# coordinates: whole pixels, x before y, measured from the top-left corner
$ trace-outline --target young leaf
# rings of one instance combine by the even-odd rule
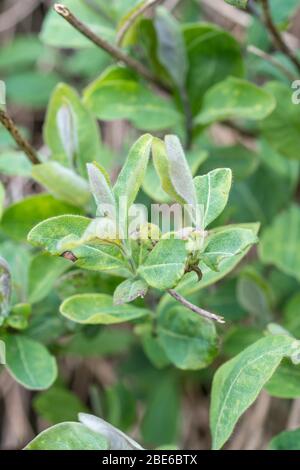
[[[204,253],[200,256],[203,260],[211,269],[218,270],[221,262],[227,258],[238,255],[239,254],[258,241],[256,235],[254,235],[253,231],[245,228],[227,226],[223,230],[211,231],[211,232],[207,239]]]
[[[177,368],[185,370],[198,370],[207,367],[212,361],[217,353],[217,338],[215,326],[212,322],[206,320],[186,309],[181,307],[177,307],[164,310],[158,315],[157,329],[158,339],[168,358]]]
[[[230,77],[225,80],[217,84],[208,90],[203,99],[203,104],[200,112],[195,119],[195,124],[202,125],[209,125],[216,121],[220,121],[228,119],[242,119],[261,120],[267,117],[275,108],[276,102],[272,94],[247,81],[232,77]]]
[[[13,204],[5,210],[1,223],[1,229],[10,237],[19,241],[25,241],[30,230],[38,223],[48,218],[62,215],[67,213],[72,214],[76,214],[80,213],[80,210],[72,205],[57,200],[48,194],[36,194],[38,195],[29,196],[22,200]]]
[[[287,210],[281,213],[276,217],[271,225],[265,229],[262,236],[261,243],[259,247],[259,256],[263,263],[268,264],[272,264],[285,273],[291,275],[300,281],[300,259],[299,242],[300,220],[300,208],[296,205],[291,205]]]
[[[94,164],[87,164],[87,168],[90,186],[93,195],[97,206],[97,215],[101,215],[104,216],[105,208],[103,212],[101,209],[101,205],[108,206],[115,210],[115,198],[110,185],[108,178],[102,169],[98,165]]]
[[[145,134],[137,140],[130,150],[126,161],[119,175],[114,188],[114,193],[117,200],[122,197],[127,198],[127,208],[129,208],[133,203],[135,199],[143,181],[149,160],[151,148],[152,138],[151,134]]]
[[[140,297],[144,298],[148,290],[148,285],[144,280],[140,279],[127,279],[119,285],[116,289],[114,293],[113,300],[114,305],[120,305],[131,302]]]
[[[6,348],[6,366],[11,375],[24,387],[31,390],[40,390],[49,388],[53,383],[57,376],[57,367],[55,359],[42,344],[25,336],[14,334],[8,334],[3,337]]]
[[[297,429],[289,431],[285,431],[274,437],[269,444],[269,449],[272,450],[300,450],[300,429]]]
[[[232,181],[232,171],[228,168],[221,168],[212,171],[205,175],[194,178],[194,183],[196,192],[197,204],[203,207],[204,228],[214,220],[221,214],[227,203]]]
[[[63,166],[59,163],[54,161],[44,163],[32,166],[32,177],[49,191],[54,197],[77,207],[83,207],[87,205],[90,199],[90,193],[88,185],[86,181],[72,170]]]
[[[107,440],[100,434],[89,429],[82,424],[74,422],[67,422],[63,423],[57,424],[43,431],[28,444],[24,450],[85,450],[107,450],[108,448]]]
[[[76,91],[66,84],[61,83],[55,89],[51,97],[47,112],[44,130],[44,135],[45,141],[52,153],[52,159],[57,160],[65,166],[72,168],[76,167],[81,176],[86,177],[86,163],[96,159],[101,155],[101,150],[98,127],[90,112],[82,103]]]
[[[148,285],[163,290],[176,286],[177,284],[184,274],[187,255],[184,240],[169,239],[171,240],[160,240],[155,247],[150,253],[143,264],[138,268],[138,272]]]
[[[299,351],[299,347],[300,343],[291,337],[283,335],[276,335],[263,338],[253,344],[228,362],[222,365],[218,370],[214,377],[212,391],[210,417],[211,429],[213,440],[213,449],[220,449],[229,438],[239,418],[255,400],[261,390],[279,365],[283,357],[288,357]]]
[[[113,298],[105,294],[77,294],[65,300],[60,307],[60,312],[69,319],[78,323],[87,324],[114,324],[134,320],[149,315],[149,311],[145,309],[136,307],[132,305],[113,305]]]
[[[84,424],[88,429],[105,437],[108,443],[110,450],[142,450],[143,448],[135,441],[118,429],[113,426],[102,419],[98,417],[89,414],[83,413],[79,413],[79,418],[80,422]]]

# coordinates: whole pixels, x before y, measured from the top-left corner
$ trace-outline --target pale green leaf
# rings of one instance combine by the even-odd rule
[[[96,451],[108,449],[107,441],[103,436],[96,432],[92,431],[82,424],[74,422],[66,422],[55,425],[43,431],[28,444],[25,448],[25,450],[82,450],[92,450]]]
[[[232,77],[230,77],[225,80],[217,84],[208,90],[203,99],[203,104],[200,112],[195,119],[195,123],[201,125],[209,125],[216,121],[222,121],[228,119],[240,119],[261,120],[265,118],[274,110],[276,103],[274,98],[271,93],[247,81]]]
[[[143,264],[138,268],[138,272],[148,285],[163,290],[176,286],[184,274],[187,255],[184,240],[171,239],[169,240],[160,240],[155,247],[150,253]]]
[[[104,170],[97,165],[93,164],[87,164],[87,168],[89,179],[90,187],[96,203],[97,207],[97,215],[103,215],[108,210],[107,207],[108,205],[113,212],[115,208],[115,198],[110,185],[110,182],[107,176],[104,172]],[[100,205],[105,205],[106,209],[102,210]]]
[[[0,173],[7,175],[30,177],[31,175],[32,164],[31,163],[23,152],[8,150],[0,154]]]
[[[226,168],[222,168],[211,171],[207,174],[202,176],[198,176],[194,179],[194,183],[196,192],[197,204],[202,207],[204,220],[203,223],[204,228],[208,225],[220,215],[224,209],[227,203],[232,181],[232,173],[230,169]]]
[[[113,299],[114,305],[120,305],[131,302],[139,297],[144,298],[148,290],[148,285],[144,280],[140,279],[127,279],[118,286],[114,293]]]
[[[218,350],[217,345],[217,338],[215,326],[212,322],[206,320],[194,313],[182,307],[177,307],[164,310],[159,314],[157,324],[157,332],[159,341],[165,352],[169,360],[177,367],[184,370],[196,370],[204,368],[210,364],[216,355]]]
[[[134,320],[149,315],[149,311],[145,309],[136,307],[132,305],[113,305],[113,299],[111,296],[104,294],[78,294],[66,299],[62,304],[60,308],[60,312],[69,319],[78,323],[87,324],[114,324]]]
[[[292,205],[285,211],[276,216],[271,225],[264,230],[259,248],[259,255],[263,263],[275,265],[279,269],[285,273],[294,277],[300,281],[300,255],[299,244],[300,222],[300,208],[296,205]]]
[[[28,389],[33,390],[39,390],[49,388],[55,380],[57,376],[57,367],[55,359],[42,344],[28,337],[17,334],[7,334],[4,338],[6,349],[6,367],[15,380]]]
[[[291,337],[283,335],[276,335],[263,338],[253,344],[228,362],[224,364],[219,368],[214,377],[212,391],[210,415],[211,430],[213,439],[213,449],[220,449],[229,438],[239,418],[255,400],[262,389],[271,377],[280,363],[283,357],[290,356],[299,351],[299,342]]]
[[[32,166],[32,177],[49,191],[54,197],[77,207],[83,207],[87,205],[90,199],[90,193],[88,185],[86,181],[72,170],[63,166],[59,163],[54,161],[44,163]]]

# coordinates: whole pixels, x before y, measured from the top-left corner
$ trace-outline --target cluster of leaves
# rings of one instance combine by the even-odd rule
[[[73,423],[78,413],[88,409],[65,386],[58,374],[57,358],[69,355],[84,357],[117,356],[121,362],[118,372],[121,381],[105,391],[104,406],[99,407],[99,390],[92,392],[92,410],[126,432],[135,420],[135,402],[141,398],[146,405],[140,434],[146,445],[173,444],[178,438],[180,394],[185,381],[196,381],[208,388],[212,382],[210,418],[213,448],[220,449],[229,438],[237,421],[264,387],[271,396],[291,398],[300,397],[299,344],[299,290],[300,272],[299,243],[300,209],[294,199],[299,181],[299,109],[292,103],[290,85],[280,69],[258,57],[244,59],[241,46],[232,35],[211,23],[180,22],[163,7],[156,8],[153,17],[135,16],[143,2],[132,0],[99,3],[97,10],[82,0],[67,0],[66,5],[90,29],[148,67],[162,89],[161,93],[128,65],[112,65],[114,60],[51,10],[47,15],[39,38],[18,39],[0,54],[0,69],[20,64],[21,78],[36,64],[39,87],[43,81],[39,75],[46,59],[60,65],[69,77],[81,75],[83,93],[62,82],[56,86],[51,96],[44,125],[44,140],[49,153],[39,152],[40,163],[34,165],[1,134],[0,173],[30,178],[47,190],[4,207],[5,189],[0,186],[0,206],[3,210],[0,226],[0,338],[6,342],[6,370],[28,390],[47,390],[37,395],[33,407],[53,425],[28,445],[30,449],[76,448],[96,449],[137,447],[135,442],[96,418],[81,415],[80,423]],[[124,237],[132,204],[150,202],[189,204],[193,226],[199,203],[204,209],[203,227],[185,227],[181,237],[165,237],[158,226],[144,224],[137,233]],[[149,131],[137,139],[113,185],[109,176],[122,159],[109,151],[101,141],[97,121],[128,120],[134,136]],[[257,142],[254,150],[243,143],[217,147],[211,131],[216,123],[241,129]],[[215,323],[191,311],[169,295],[170,289],[194,304],[221,314],[228,323],[217,330]],[[112,241],[113,220],[100,208],[108,203],[117,210],[124,195],[128,199],[120,235]],[[248,29],[249,42],[269,52],[270,43],[256,18]],[[272,439],[271,448],[299,447],[299,431]],[[19,97],[18,75],[7,81],[8,102],[26,105]],[[256,241],[260,224],[261,240],[254,259],[235,269]],[[276,19],[278,24],[286,23],[295,10],[287,5]],[[273,54],[293,74],[295,66],[280,54]],[[131,330],[112,325],[131,321],[135,337]],[[134,378],[135,391],[124,385],[124,378]],[[33,79],[30,86],[38,99],[49,90],[37,94]],[[60,48],[71,48],[73,53],[65,57]],[[234,2],[235,6],[245,7],[247,2]],[[215,373],[215,357],[221,365]],[[256,85],[263,76],[264,86]],[[36,101],[27,94],[30,104]]]

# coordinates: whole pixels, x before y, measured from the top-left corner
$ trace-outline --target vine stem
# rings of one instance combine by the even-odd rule
[[[289,47],[285,42],[280,32],[274,22],[272,16],[270,7],[269,0],[260,0],[262,7],[263,14],[263,18],[265,25],[273,38],[275,46],[282,52],[287,55],[294,64],[299,72],[300,70],[300,61],[295,54]]]
[[[136,72],[159,89],[169,93],[171,92],[170,88],[162,82],[149,70],[140,62],[123,52],[120,48],[115,46],[96,34],[76,17],[67,7],[61,4],[54,4],[54,10],[78,31],[82,34],[97,46],[109,53],[112,56]]]
[[[219,323],[224,324],[225,322],[224,318],[220,316],[213,313],[207,311],[197,306],[190,302],[186,299],[180,294],[179,293],[172,289],[168,289],[167,292],[177,301],[190,310],[207,319],[215,321]]]
[[[14,122],[7,112],[3,110],[0,110],[0,121],[7,130],[11,135],[21,150],[23,150],[29,159],[33,164],[39,164],[40,162],[37,153],[30,143],[23,137],[16,126]]]

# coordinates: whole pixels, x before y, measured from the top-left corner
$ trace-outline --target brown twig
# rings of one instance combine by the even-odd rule
[[[139,16],[140,16],[145,13],[149,9],[155,6],[158,6],[161,2],[162,4],[164,0],[149,0],[148,2],[144,3],[141,4],[139,8],[137,8],[133,11],[132,15],[128,17],[127,21],[123,24],[119,31],[117,35],[117,45],[120,46],[127,32],[135,22]]]
[[[170,88],[156,77],[140,62],[129,56],[117,47],[111,44],[101,37],[97,35],[78,19],[68,8],[61,4],[55,4],[53,9],[78,31],[82,34],[97,46],[109,53],[112,56],[136,72],[141,76],[161,90],[170,93]]]
[[[224,318],[213,313],[207,311],[195,305],[190,302],[177,292],[176,291],[172,289],[168,289],[167,291],[171,296],[185,307],[203,317],[210,320],[213,320],[219,323],[225,323],[225,322]]]
[[[287,68],[278,60],[271,55],[253,45],[249,45],[247,48],[247,51],[252,54],[265,60],[275,66],[291,80],[295,80],[296,77],[295,77],[291,71]]]
[[[7,130],[11,135],[21,150],[26,154],[30,161],[34,164],[39,164],[40,162],[37,154],[35,150],[32,146],[20,133],[14,122],[5,110],[0,110],[0,121]]]
[[[300,61],[297,57],[295,53],[289,47],[284,40],[280,32],[274,22],[272,16],[270,8],[269,0],[260,0],[262,6],[263,16],[263,20],[268,30],[274,41],[274,45],[282,52],[287,55],[294,64],[300,72]]]

